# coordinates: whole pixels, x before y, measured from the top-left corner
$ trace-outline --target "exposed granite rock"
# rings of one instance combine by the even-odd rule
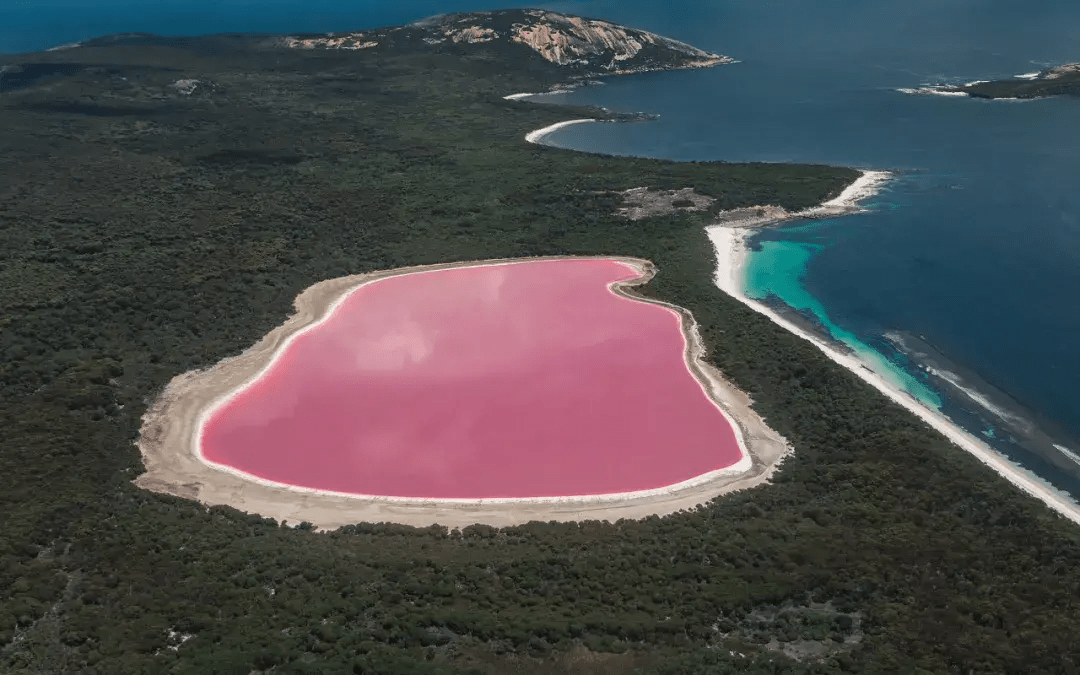
[[[731,58],[712,53],[666,37],[604,21],[533,9],[517,9],[441,15],[403,26],[337,33],[278,35],[224,34],[195,37],[162,36],[145,33],[123,33],[94,38],[56,52],[91,53],[95,50],[127,47],[160,50],[176,49],[213,56],[224,53],[245,53],[253,50],[362,51],[380,57],[429,52],[463,58],[491,69],[523,70],[540,76],[556,90],[598,83],[594,78],[609,75],[704,67],[733,62]],[[0,91],[9,92],[51,75],[70,75],[83,66],[68,64],[57,66],[50,64],[56,57],[39,54],[40,63],[0,63]],[[188,96],[216,88],[192,74],[167,84],[170,92]],[[644,119],[642,115],[626,119]]]
[[[463,42],[473,44],[493,41],[499,37],[499,34],[490,28],[471,25],[444,33],[452,42],[459,43]]]
[[[607,21],[589,19],[540,10],[503,10],[437,16],[405,26],[355,32],[283,37],[272,42],[277,46],[304,49],[367,49],[379,47],[388,49],[408,45],[424,45],[432,49],[454,46],[481,46],[508,51],[524,47],[547,62],[580,77],[601,74],[621,74],[681,68],[707,67],[733,61],[727,57],[705,51],[684,43],[645,31],[623,27]]]
[[[1049,69],[1041,73],[1039,77],[1034,79],[1052,80],[1070,76],[1071,75],[1080,76],[1080,63],[1072,63]]]
[[[282,39],[284,46],[294,48],[313,49],[317,48],[330,49],[348,49],[353,50],[370,48],[378,46],[378,41],[364,40],[362,34],[353,34],[348,36],[336,37],[306,38],[286,37]]]
[[[547,60],[560,65],[597,58],[602,67],[608,70],[620,70],[622,63],[633,61],[647,45],[661,47],[684,57],[683,67],[714,65],[726,60],[721,56],[703,51],[689,45],[648,32],[625,28],[606,21],[591,20],[547,12],[527,12],[534,21],[514,25],[511,32],[511,40],[529,46]]]
[[[170,84],[169,87],[180,94],[189,96],[195,92],[199,88],[202,83],[198,80],[194,79],[180,79]]]

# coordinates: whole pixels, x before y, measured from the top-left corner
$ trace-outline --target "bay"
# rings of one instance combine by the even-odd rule
[[[926,403],[932,400],[921,388],[932,387],[941,398],[940,410],[1018,463],[1075,495],[1080,494],[1080,465],[1075,457],[1080,437],[1080,352],[1077,348],[1080,331],[1080,138],[1075,134],[1080,100],[1061,98],[1033,101],[986,101],[957,97],[907,95],[898,91],[933,84],[1004,78],[1080,59],[1080,5],[1057,2],[1032,5],[1002,0],[955,2],[859,2],[675,3],[694,8],[695,20],[678,24],[673,6],[618,2],[604,17],[658,31],[738,59],[740,63],[707,71],[648,74],[545,99],[660,114],[659,120],[643,125],[571,125],[545,138],[552,145],[590,151],[689,160],[819,162],[893,171],[895,176],[864,213],[766,230],[756,238],[746,281],[748,294],[808,312],[836,338],[854,347],[866,361],[889,360],[897,379],[915,378],[906,388]]]

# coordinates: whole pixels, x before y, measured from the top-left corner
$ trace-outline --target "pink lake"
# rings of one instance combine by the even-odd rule
[[[307,488],[363,495],[455,499],[553,497],[631,492],[669,486],[739,462],[741,455],[732,427],[684,363],[686,344],[679,316],[670,309],[617,296],[608,285],[640,276],[632,266],[606,258],[535,261],[429,271],[381,279],[352,290],[325,321],[296,336],[259,378],[207,417],[199,446],[205,459],[266,480]]]

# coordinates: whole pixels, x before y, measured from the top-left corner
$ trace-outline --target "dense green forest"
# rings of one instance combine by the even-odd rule
[[[615,215],[623,189],[693,187],[723,208],[766,203],[801,209],[838,193],[857,173],[821,166],[682,163],[583,154],[525,144],[526,131],[585,113],[501,99],[556,83],[559,74],[542,63],[512,64],[489,53],[392,51],[304,52],[255,49],[237,37],[199,40],[119,40],[33,57],[0,91],[0,648],[0,671],[7,673],[647,673],[657,675],[744,673],[1069,673],[1080,659],[1080,532],[809,346],[712,286],[713,253],[702,226],[709,215],[685,213],[633,222]],[[130,483],[143,470],[135,440],[143,411],[174,375],[238,353],[283,321],[297,292],[325,278],[406,265],[540,254],[618,254],[651,259],[660,271],[643,292],[690,309],[700,324],[710,360],[755,399],[757,409],[797,448],[770,484],[661,519],[453,530],[363,523],[326,533],[144,491]]]

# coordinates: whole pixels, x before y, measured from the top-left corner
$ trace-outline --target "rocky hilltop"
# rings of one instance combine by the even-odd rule
[[[1067,64],[1044,71],[1035,79],[1052,80],[1073,77],[1080,77],[1080,63]]]
[[[634,73],[658,70],[706,67],[731,62],[730,58],[702,50],[687,44],[645,31],[625,27],[609,22],[539,10],[502,10],[497,11],[442,15],[404,26],[356,32],[290,36],[274,39],[275,45],[299,49],[371,50],[421,46],[440,51],[449,50],[508,55],[515,53],[537,59],[578,76]]]
[[[598,76],[705,67],[734,62],[730,58],[643,30],[624,27],[611,22],[534,9],[518,9],[439,15],[407,25],[360,31],[285,35],[223,34],[192,37],[133,33],[113,34],[40,52],[0,58],[0,93],[31,88],[57,77],[112,77],[116,86],[129,89],[145,79],[146,69],[129,71],[119,64],[148,61],[173,70],[174,78],[163,84],[155,80],[153,87],[165,87],[170,95],[222,94],[210,75],[221,59],[243,57],[253,65],[281,60],[318,73],[332,63],[357,67],[361,60],[348,58],[350,53],[363,54],[365,63],[380,64],[415,59],[426,60],[425,67],[438,69],[452,63],[471,69],[478,76],[497,73],[532,79],[554,89],[571,88]],[[606,119],[639,119],[642,115],[621,115],[594,110]],[[94,64],[109,61],[108,68]]]
[[[1026,99],[1065,95],[1080,96],[1080,63],[1070,63],[1041,71],[1035,74],[1018,76],[1013,79],[973,83],[963,86],[946,88],[947,91],[962,92],[978,98],[1015,98]]]

